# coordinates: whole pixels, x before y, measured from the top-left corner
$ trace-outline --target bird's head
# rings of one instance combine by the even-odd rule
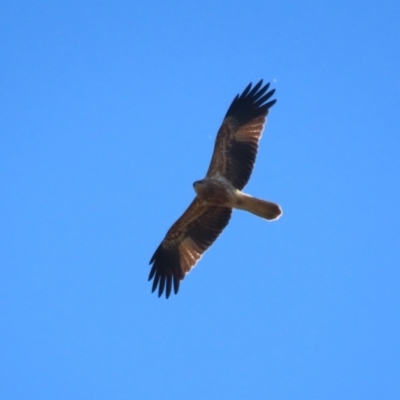
[[[201,190],[201,188],[204,184],[204,180],[198,180],[193,183],[194,190],[195,190],[197,194],[199,189]]]

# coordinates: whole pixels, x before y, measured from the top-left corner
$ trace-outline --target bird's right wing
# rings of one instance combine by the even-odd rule
[[[173,283],[175,295],[178,291],[180,282],[185,276],[195,265],[202,255],[212,244],[223,230],[228,223],[233,209],[222,207],[210,206],[195,198],[189,207],[177,221],[172,226],[150,260],[152,267],[149,276],[149,280],[154,278],[152,289],[153,293],[158,288],[158,294],[160,298],[165,288],[167,298],[169,297]]]

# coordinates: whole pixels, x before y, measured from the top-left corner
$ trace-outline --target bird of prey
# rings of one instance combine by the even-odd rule
[[[158,297],[162,295],[165,288],[166,298],[170,296],[172,284],[176,295],[179,289],[180,282],[217,238],[229,222],[233,208],[247,211],[267,220],[276,220],[282,213],[280,206],[274,203],[256,198],[242,192],[250,177],[254,166],[259,143],[269,109],[275,104],[277,100],[269,100],[274,94],[275,90],[268,91],[269,83],[263,86],[262,80],[253,87],[251,82],[241,94],[236,96],[229,107],[216,138],[214,150],[209,168],[204,179],[194,182],[195,198],[183,214],[172,226],[150,260],[151,270],[149,276],[149,280],[153,279],[152,292],[158,288]]]

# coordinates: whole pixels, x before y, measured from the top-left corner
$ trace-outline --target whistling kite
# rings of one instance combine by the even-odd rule
[[[277,219],[282,213],[281,208],[277,204],[252,197],[242,192],[249,179],[254,166],[259,143],[269,109],[275,104],[276,100],[268,101],[276,90],[267,91],[269,87],[269,83],[262,87],[262,80],[253,87],[251,83],[247,86],[242,94],[235,97],[226,114],[217,136],[210,166],[204,179],[194,182],[193,186],[197,195],[186,211],[172,226],[150,260],[152,266],[149,276],[149,280],[154,279],[152,287],[153,292],[158,288],[158,297],[166,290],[166,299],[170,295],[173,281],[174,293],[178,292],[180,282],[195,265],[202,255],[217,238],[229,222],[233,208],[245,210],[268,220]]]

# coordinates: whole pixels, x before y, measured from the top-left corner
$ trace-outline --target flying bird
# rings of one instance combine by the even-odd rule
[[[275,104],[277,100],[269,100],[273,95],[275,90],[268,91],[270,84],[263,85],[262,80],[253,87],[251,82],[241,94],[236,96],[229,107],[222,124],[218,132],[210,165],[205,178],[193,183],[196,196],[184,213],[172,226],[150,260],[151,269],[148,280],[153,280],[152,293],[158,288],[158,297],[162,295],[165,289],[166,299],[170,296],[172,284],[175,294],[178,293],[180,282],[217,238],[229,222],[233,208],[247,211],[267,220],[276,220],[283,212],[278,204],[256,198],[242,192],[250,177],[255,163],[259,143],[269,110]]]

